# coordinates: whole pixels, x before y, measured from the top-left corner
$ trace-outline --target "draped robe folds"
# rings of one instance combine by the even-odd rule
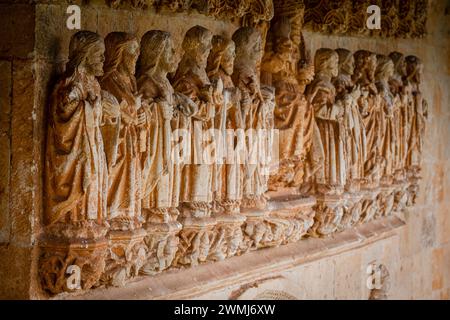
[[[207,141],[203,141],[203,137],[209,129],[214,129],[214,117],[215,107],[213,103],[202,101],[199,96],[201,91],[205,86],[210,85],[209,80],[206,75],[202,76],[190,69],[185,73],[176,75],[172,85],[174,89],[190,98],[198,107],[197,113],[191,117],[187,139],[190,139],[189,163],[183,165],[180,198],[180,202],[191,203],[195,205],[200,203],[204,205],[213,201],[213,163],[209,163],[209,159],[205,159]],[[179,65],[184,65],[182,61]]]
[[[366,131],[367,152],[364,167],[364,174],[365,182],[372,185],[377,184],[381,175],[380,161],[383,138],[383,131],[385,119],[380,101],[380,97],[377,93],[376,87],[370,85],[360,87],[362,92],[367,89],[368,93],[367,97],[362,95],[358,100],[359,109],[362,116]]]
[[[263,165],[260,160],[265,153],[269,151],[269,146],[265,144],[268,141],[258,141],[258,130],[267,129],[268,120],[268,116],[274,116],[268,114],[267,106],[258,93],[259,87],[259,82],[254,70],[249,66],[241,66],[238,73],[233,73],[233,81],[236,87],[240,89],[242,98],[246,95],[250,98],[250,106],[246,113],[243,109],[243,121],[246,133],[246,162],[244,171],[243,186],[243,197],[247,199],[256,200],[261,200],[268,187],[268,172],[263,172]],[[247,139],[249,137],[248,133],[253,129],[253,135],[252,139]],[[241,109],[245,108],[241,102]]]
[[[308,88],[308,96],[314,109],[316,122],[320,132],[321,141],[325,155],[324,164],[316,180],[320,184],[330,187],[336,187],[341,191],[346,184],[346,174],[345,151],[344,147],[345,133],[343,126],[337,118],[340,112],[340,107],[335,104],[335,89],[331,82],[316,78]]]
[[[382,144],[381,155],[383,158],[383,165],[382,176],[385,178],[392,178],[395,172],[396,167],[395,162],[397,152],[397,137],[396,122],[398,119],[398,111],[399,109],[398,102],[391,93],[389,87],[381,83],[377,84],[379,94],[381,98],[380,102],[384,120],[381,124],[382,138]]]
[[[74,75],[64,78],[58,82],[51,96],[49,127],[48,132],[45,168],[46,173],[45,178],[46,211],[45,220],[48,225],[59,222],[68,223],[91,220],[101,224],[106,215],[107,166],[103,146],[103,141],[99,125],[102,117],[101,90],[99,85],[95,78],[90,78],[75,71]]]
[[[231,91],[235,89],[231,77],[222,70],[220,68],[215,75],[210,75],[210,80],[216,80],[221,79],[224,87],[224,92],[229,89],[230,93],[227,105],[219,104],[214,121],[214,127],[220,132],[223,145],[224,157],[224,163],[215,165],[216,169],[213,180],[214,184],[214,189],[216,193],[215,199],[224,201],[228,200],[235,201],[240,201],[242,197],[243,161],[239,159],[239,153],[235,152],[240,134],[235,130],[244,129],[241,111],[238,104],[231,100]],[[233,152],[228,155],[227,152]],[[231,135],[232,131],[235,135]],[[230,150],[230,145],[233,148]],[[227,135],[227,131],[230,135]]]
[[[364,178],[364,163],[366,155],[366,134],[363,120],[358,108],[356,101],[353,98],[350,106],[345,106],[344,125],[346,129],[345,140],[346,166],[347,170],[347,187],[354,181],[359,181]],[[337,98],[343,102],[346,95],[352,94],[351,90],[355,87],[354,86],[350,76],[343,75],[339,75],[334,82],[337,94]]]
[[[398,101],[398,107],[394,111],[394,120],[396,132],[397,139],[396,150],[395,167],[398,172],[403,171],[406,165],[406,160],[408,151],[408,147],[409,141],[408,142],[411,120],[411,112],[408,106],[408,97],[410,93],[411,88],[407,85],[404,86],[402,82],[397,80],[392,78],[389,83],[391,92],[395,96]]]
[[[172,119],[164,119],[163,114],[163,110],[160,101],[165,101],[170,106],[176,109],[176,103],[173,89],[169,82],[165,83],[156,80],[151,76],[144,74],[138,80],[138,85],[139,91],[143,96],[143,100],[147,116],[147,121],[146,125],[147,135],[146,141],[147,145],[146,151],[142,158],[143,172],[143,208],[147,209],[158,208],[174,208],[179,206],[180,183],[182,163],[172,157],[173,153],[172,144],[177,141],[173,141],[173,132],[178,129],[186,129],[188,124],[186,118],[179,112],[174,113]]]
[[[129,77],[122,75],[117,71],[112,71],[104,76],[101,80],[100,84],[103,89],[111,94],[117,99],[120,104],[120,124],[116,141],[115,137],[104,136],[105,142],[105,147],[111,144],[116,144],[117,153],[114,155],[107,155],[108,161],[109,180],[108,195],[108,219],[131,219],[139,223],[141,211],[141,168],[139,160],[139,129],[137,125],[137,102],[136,100],[137,90],[135,81]],[[115,148],[108,147],[107,150],[115,150]],[[104,112],[105,116],[108,112]]]

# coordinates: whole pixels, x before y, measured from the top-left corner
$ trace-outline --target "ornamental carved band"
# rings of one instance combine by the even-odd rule
[[[74,290],[67,283],[69,265],[79,267],[81,290],[105,285],[122,286],[138,275],[154,275],[170,268],[191,267],[205,262],[218,261],[254,250],[297,242],[306,237],[322,237],[399,212],[414,204],[418,193],[424,133],[428,107],[420,88],[423,65],[419,58],[397,52],[381,55],[364,50],[352,52],[346,49],[319,49],[311,60],[303,38],[301,19],[305,8],[286,1],[275,3],[275,16],[267,29],[248,26],[239,27],[229,39],[200,26],[191,27],[186,33],[181,45],[183,52],[180,63],[170,32],[149,30],[140,39],[126,32],[112,32],[104,38],[91,31],[79,31],[72,36],[66,69],[53,89],[49,103],[47,142],[45,162],[45,229],[40,244],[40,274],[42,287],[51,294]],[[241,160],[236,152],[230,161],[198,161],[197,157],[222,138],[234,149],[240,146],[247,150],[254,148],[273,162],[252,161],[250,152],[244,153]],[[277,134],[249,135],[228,137],[229,132],[268,132]],[[207,140],[198,139],[197,132],[214,132]],[[220,1],[222,7],[231,8],[232,1]],[[234,10],[245,12],[245,7]]]

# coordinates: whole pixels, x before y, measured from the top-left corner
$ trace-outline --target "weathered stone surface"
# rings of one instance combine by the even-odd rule
[[[35,6],[31,4],[0,4],[0,19],[2,22],[2,27],[0,30],[0,39],[3,39],[0,43],[0,57],[11,58],[11,57],[26,58],[30,57],[34,49],[35,39]]]

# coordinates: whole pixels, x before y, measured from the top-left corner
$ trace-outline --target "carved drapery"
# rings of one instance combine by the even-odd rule
[[[302,35],[302,17],[308,15],[308,2],[279,1],[267,12],[269,1],[256,1],[248,6],[226,1],[193,1],[172,3],[171,10],[195,9],[219,15],[228,10],[244,18],[245,27],[238,28],[230,40],[198,25],[187,31],[182,44],[183,58],[176,65],[171,33],[151,29],[139,40],[123,32],[110,33],[105,39],[89,31],[78,32],[72,38],[66,72],[54,88],[50,101],[45,183],[46,201],[45,226],[41,242],[40,275],[43,288],[51,294],[74,290],[67,286],[67,267],[75,265],[81,269],[81,289],[105,285],[122,286],[138,274],[152,275],[170,268],[191,267],[201,263],[218,261],[253,250],[300,241],[306,236],[322,237],[399,212],[416,202],[428,107],[420,88],[422,64],[419,58],[394,52],[386,56],[364,50],[319,49],[311,60]],[[249,154],[233,154],[231,161],[217,150],[226,141],[233,147],[254,148],[268,158],[279,152],[276,163],[254,163]],[[252,5],[260,11],[257,20],[245,15]],[[203,157],[203,151],[213,146],[213,163]],[[273,149],[275,142],[272,130],[279,130],[279,149]],[[340,14],[341,6],[327,5],[334,15]],[[333,30],[342,21],[332,15]],[[259,131],[267,135],[246,135],[246,131]],[[269,24],[271,9],[277,15]],[[165,1],[154,2],[163,7]]]

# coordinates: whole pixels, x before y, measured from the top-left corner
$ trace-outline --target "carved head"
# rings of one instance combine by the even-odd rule
[[[374,82],[375,73],[377,65],[377,61],[376,54],[366,50],[359,50],[354,53],[355,66],[355,70],[353,75],[353,79],[356,84],[360,80],[371,82]]]
[[[375,76],[375,80],[378,81],[387,81],[393,76],[394,72],[394,64],[390,58],[388,56],[384,55],[377,55],[377,66]]]
[[[408,79],[414,83],[420,84],[418,83],[420,83],[423,70],[423,64],[421,60],[417,57],[412,55],[405,57],[406,67],[406,74]]]
[[[175,53],[170,33],[159,30],[151,30],[144,34],[141,40],[141,53],[139,59],[138,75],[149,72],[152,73],[157,66],[161,68],[161,69],[170,73],[176,71],[177,65],[175,58]]]
[[[207,68],[208,74],[217,72],[221,67],[226,74],[231,75],[233,71],[234,66],[235,52],[235,45],[233,41],[225,38],[219,35],[215,35],[212,39],[212,48],[208,58],[208,64]]]
[[[403,54],[398,52],[393,52],[389,54],[390,59],[393,61],[395,72],[397,74],[401,77],[407,76],[406,75],[406,66],[405,59]]]
[[[322,73],[335,78],[338,74],[338,68],[339,56],[334,50],[326,48],[321,48],[316,51],[314,63],[315,67],[316,74]]]
[[[184,38],[182,43],[182,47],[186,55],[190,57],[195,60],[200,68],[206,68],[208,56],[212,47],[211,41],[213,36],[211,32],[207,29],[203,27],[199,26],[194,26],[187,31]]]
[[[349,50],[341,48],[339,48],[335,50],[339,57],[339,74],[353,75],[355,66],[355,62],[353,54]]]
[[[104,55],[105,49],[103,39],[96,33],[88,31],[79,31],[72,36],[69,46],[69,60],[66,66],[66,74],[71,75],[77,71],[81,72],[83,71],[93,76],[103,76],[103,63],[105,59]]]
[[[137,38],[131,34],[123,32],[110,32],[105,39],[105,46],[106,48],[104,70],[106,74],[112,71],[119,71],[128,75],[135,75],[136,63],[139,56],[139,44]]]
[[[252,66],[259,63],[262,57],[263,52],[262,49],[262,40],[260,32],[256,29],[251,27],[242,27],[233,33],[232,39],[236,46],[236,62],[243,63],[251,63]]]

